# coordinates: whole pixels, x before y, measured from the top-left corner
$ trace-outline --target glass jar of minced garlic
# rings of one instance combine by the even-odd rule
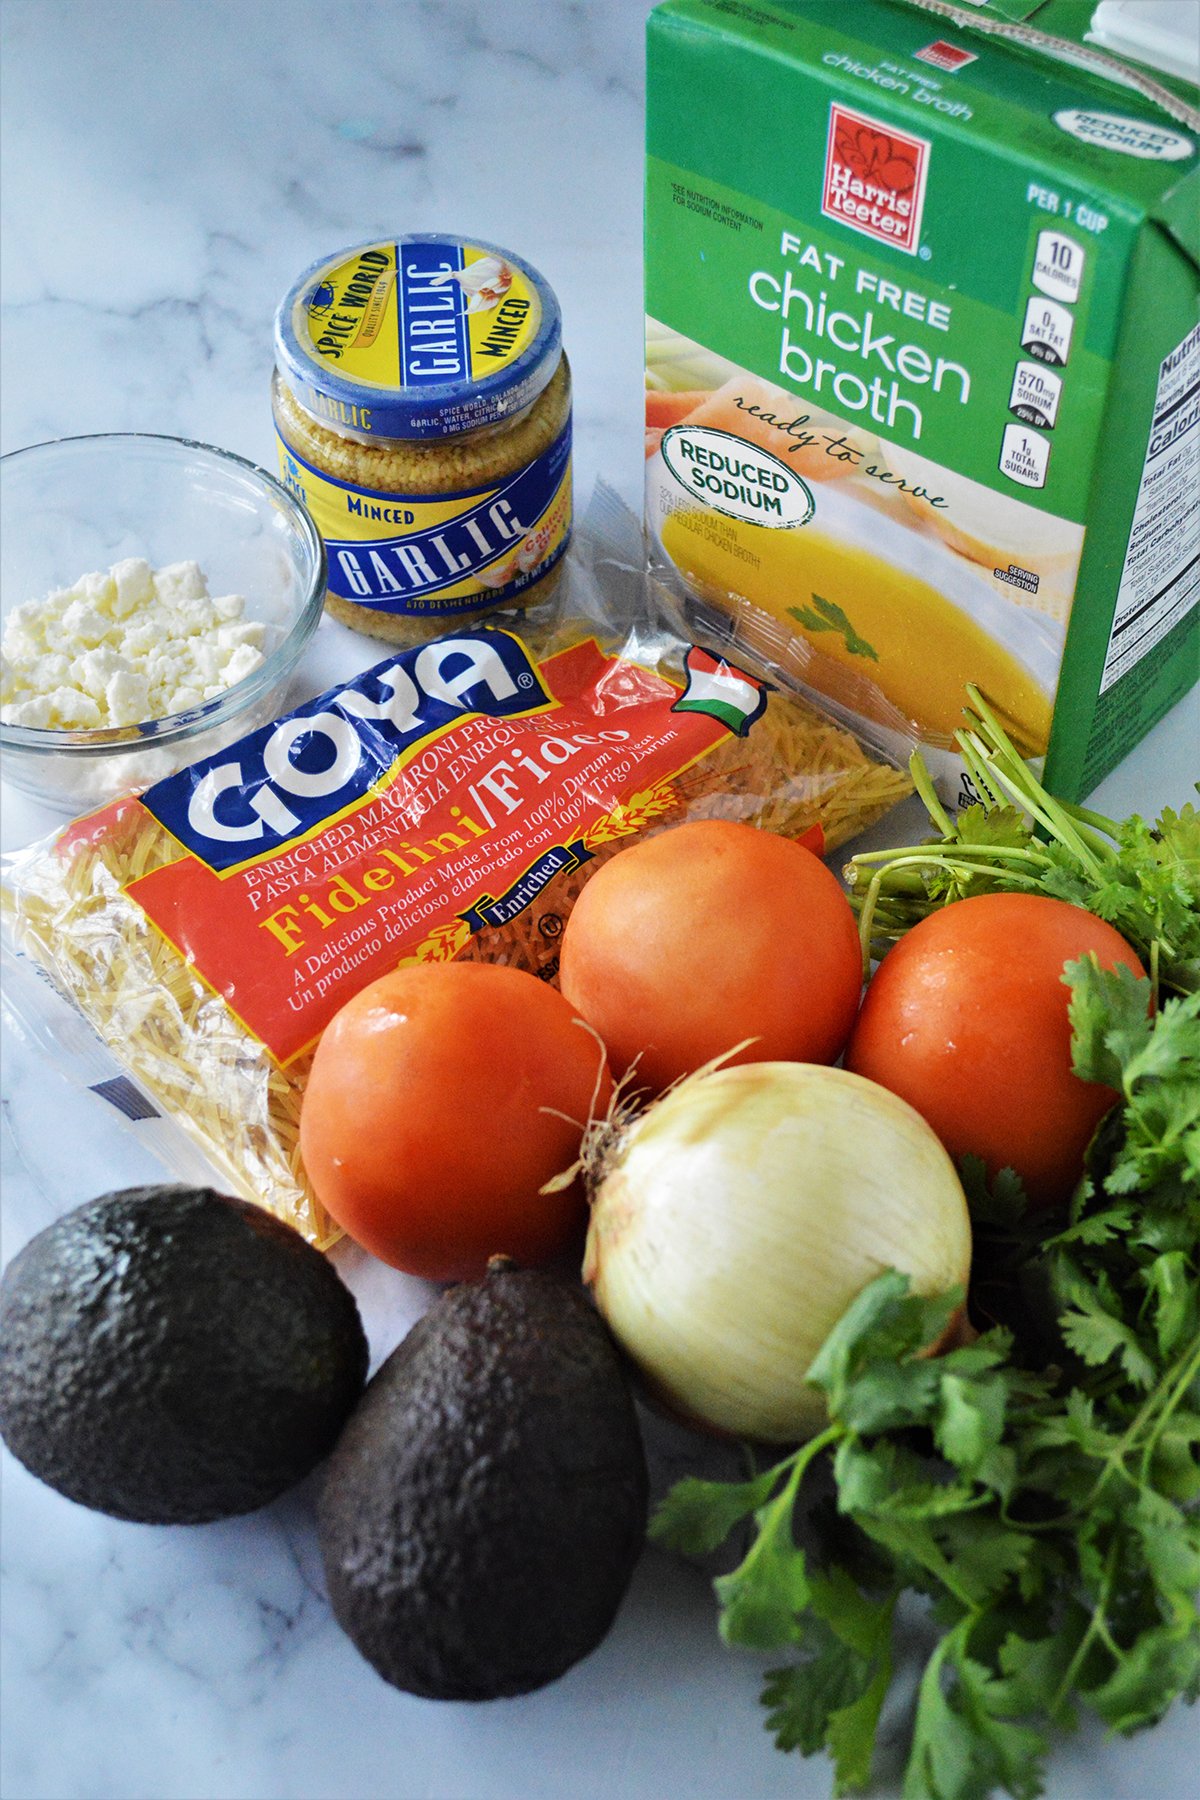
[[[272,400],[282,479],[306,504],[326,543],[330,571],[326,607],[333,616],[366,633],[401,644],[419,643],[493,611],[541,598],[557,576],[571,530],[571,384],[556,296],[536,270],[495,247],[447,235],[421,235],[369,243],[320,260],[294,284],[277,310]]]

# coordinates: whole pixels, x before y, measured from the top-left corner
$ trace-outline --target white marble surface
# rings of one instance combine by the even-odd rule
[[[432,0],[158,0],[3,0],[3,449],[66,433],[128,429],[190,434],[272,464],[268,392],[272,308],[291,277],[324,249],[397,229],[465,228],[526,253],[558,289],[575,371],[578,493],[600,472],[634,505],[641,480],[640,332],[641,30],[648,0],[491,5]],[[496,1800],[508,1796],[657,1800],[827,1794],[828,1768],[777,1755],[757,1718],[760,1664],[719,1646],[708,1586],[696,1572],[648,1553],[609,1641],[558,1684],[528,1699],[480,1707],[423,1703],[384,1687],[338,1632],[324,1599],[307,1488],[253,1518],[188,1531],[131,1527],[82,1511],[39,1485],[3,1454],[0,1791],[5,1800]],[[74,1091],[35,1050],[5,1033],[2,1155],[4,1260],[66,1208],[110,1188],[159,1177],[160,1167],[96,1098]],[[1179,1711],[1135,1745],[1086,1733],[1055,1758],[1049,1790],[1056,1800],[1135,1800],[1197,1793],[1194,1721]],[[1116,811],[1188,798],[1197,716],[1194,703],[1168,719],[1100,792]],[[343,1259],[381,1358],[422,1303],[422,1289],[352,1253]],[[2,834],[9,845],[41,834],[53,820],[5,790]],[[323,627],[309,656],[314,692],[331,645]]]

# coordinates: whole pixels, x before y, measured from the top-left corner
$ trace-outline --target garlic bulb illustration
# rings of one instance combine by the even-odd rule
[[[467,313],[477,313],[495,307],[508,291],[513,279],[512,269],[507,262],[497,256],[488,256],[479,259],[464,269],[445,273],[436,277],[429,285],[441,286],[453,281],[458,283],[468,297]]]

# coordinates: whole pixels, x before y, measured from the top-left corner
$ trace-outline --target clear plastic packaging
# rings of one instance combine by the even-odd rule
[[[651,609],[636,523],[604,490],[591,509],[556,602],[398,654],[228,750],[2,861],[7,1011],[88,1086],[110,1100],[180,1174],[195,1176],[199,1156],[224,1187],[266,1206],[324,1246],[338,1235],[305,1182],[297,1132],[305,1078],[319,1033],[351,994],[399,963],[469,956],[510,963],[553,982],[563,924],[580,889],[598,864],[638,836],[702,816],[742,819],[830,851],[875,821],[910,790],[907,776],[783,686],[691,643],[661,593]],[[341,745],[333,776],[314,775],[304,745],[322,734]],[[116,1064],[108,1079],[84,1020]]]

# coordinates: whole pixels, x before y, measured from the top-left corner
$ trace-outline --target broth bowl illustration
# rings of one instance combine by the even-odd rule
[[[909,509],[898,518],[863,499],[859,482],[829,480],[814,487],[815,505],[808,521],[781,528],[719,510],[672,472],[660,449],[649,465],[650,529],[657,549],[696,597],[726,619],[739,640],[800,681],[876,725],[910,730],[928,743],[948,745],[961,724],[966,683],[975,683],[1025,755],[1041,755],[1046,747],[1065,633],[1063,625],[1040,610],[999,593],[979,563],[962,555]]]

